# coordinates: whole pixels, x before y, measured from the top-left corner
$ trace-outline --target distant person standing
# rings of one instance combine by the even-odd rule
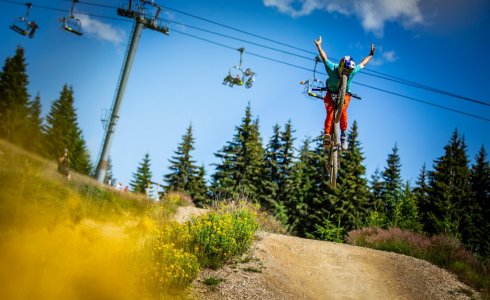
[[[147,182],[147,185],[145,189],[145,193],[148,199],[152,198],[150,197],[151,195],[151,182]]]
[[[58,162],[58,172],[62,175],[68,180],[66,181],[70,181],[71,177],[70,170],[70,161],[68,153],[68,149],[65,148],[64,153],[59,159]]]

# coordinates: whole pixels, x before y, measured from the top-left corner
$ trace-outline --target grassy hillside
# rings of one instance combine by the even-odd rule
[[[232,257],[243,253],[250,244],[257,226],[254,213],[245,209],[234,211],[217,211],[180,225],[170,218],[183,198],[177,194],[171,195],[159,203],[150,202],[143,197],[127,192],[118,192],[102,185],[89,178],[75,174],[69,183],[57,172],[55,163],[39,158],[5,142],[0,140],[0,299],[160,299],[185,297],[187,288],[202,267],[218,267]]]
[[[142,294],[148,294],[138,282],[138,274],[144,265],[133,258],[138,245],[149,231],[147,216],[153,205],[143,198],[128,194],[120,194],[100,186],[90,179],[75,175],[71,182],[67,182],[56,171],[55,163],[41,159],[2,141],[0,145],[0,299],[72,299],[83,298],[132,299]]]

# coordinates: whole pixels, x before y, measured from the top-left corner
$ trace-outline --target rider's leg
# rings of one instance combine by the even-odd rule
[[[333,114],[334,108],[333,101],[329,92],[328,91],[324,99],[324,104],[326,108],[326,118],[324,124],[324,135],[325,133],[324,140],[324,144],[325,146],[329,146],[331,142],[332,124],[333,118],[334,112]]]
[[[341,147],[343,150],[347,150],[348,146],[346,138],[346,133],[348,125],[348,117],[347,110],[350,102],[351,96],[347,94],[346,94],[344,98],[344,104],[340,119],[341,137]]]

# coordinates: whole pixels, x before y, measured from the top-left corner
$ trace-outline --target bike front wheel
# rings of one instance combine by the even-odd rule
[[[340,119],[345,101],[345,97],[347,84],[348,78],[346,75],[342,75],[339,89],[338,94],[337,104],[336,106],[334,119],[334,123],[338,123]]]
[[[329,155],[327,161],[327,171],[329,175],[329,179],[330,185],[334,190],[336,188],[336,184],[339,166],[339,151],[338,134],[338,130],[336,124],[334,124],[334,129],[332,133],[332,140],[331,145],[329,149]]]

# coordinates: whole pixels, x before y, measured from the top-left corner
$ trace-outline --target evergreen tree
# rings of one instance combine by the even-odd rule
[[[475,159],[475,163],[472,167],[470,176],[470,180],[472,195],[472,202],[471,217],[470,235],[467,239],[467,244],[476,252],[486,259],[490,258],[490,174],[490,164],[484,147],[482,146]]]
[[[289,217],[287,223],[290,231],[296,235],[302,237],[306,236],[307,229],[312,226],[308,226],[308,206],[306,202],[309,191],[312,189],[314,173],[314,167],[311,162],[314,162],[314,153],[310,149],[311,138],[306,138],[303,143],[299,153],[299,159],[294,163],[291,176],[287,180],[285,191],[286,196],[285,203],[286,215]]]
[[[428,217],[428,221],[425,225],[429,233],[445,233],[457,237],[461,237],[460,229],[469,225],[470,216],[467,215],[468,207],[467,203],[470,198],[468,161],[464,139],[460,137],[456,129],[452,135],[449,143],[444,147],[445,153],[435,161],[433,171],[429,172],[429,197],[431,202],[427,212]]]
[[[271,213],[276,214],[275,212],[278,207],[279,203],[279,189],[282,182],[279,158],[281,146],[280,128],[281,127],[277,124],[273,126],[273,134],[266,148],[265,153],[265,158],[264,165],[265,171],[263,183],[264,187],[264,192],[263,196],[264,202],[264,208],[270,211]]]
[[[314,141],[316,145],[312,154],[308,157],[314,160],[307,163],[311,165],[308,169],[308,174],[303,174],[311,179],[311,188],[307,193],[305,200],[305,204],[307,207],[307,211],[306,220],[303,221],[305,226],[305,236],[309,238],[322,238],[322,233],[318,231],[318,226],[323,227],[325,218],[329,218],[335,221],[338,219],[336,210],[338,207],[338,199],[336,191],[332,190],[330,184],[329,175],[326,170],[326,164],[327,156],[323,142],[323,131]]]
[[[358,137],[358,133],[357,122],[354,122],[347,138],[348,146],[349,150],[342,153],[341,162],[341,168],[339,169],[338,184],[339,195],[338,193],[339,202],[337,204],[337,214],[340,219],[340,223],[344,229],[348,231],[360,227],[367,214],[368,190],[367,181],[365,177],[366,169],[363,165],[364,158]]]
[[[103,183],[110,186],[115,186],[116,182],[116,178],[114,178],[113,172],[113,168],[111,156],[108,157],[107,167]]]
[[[377,167],[372,175],[369,184],[369,191],[367,207],[365,226],[368,227],[379,227],[383,228],[386,227],[387,223],[386,217],[387,205],[382,196],[383,186],[382,175],[380,169]]]
[[[208,197],[208,189],[205,177],[205,170],[204,165],[198,168],[196,176],[193,176],[190,182],[189,192],[194,204],[198,207],[203,207],[209,204]]]
[[[394,211],[394,215],[393,220],[391,225],[402,229],[406,229],[418,232],[422,230],[422,225],[420,222],[419,214],[415,196],[408,181],[407,181],[405,185],[401,199],[396,204]]]
[[[202,191],[195,191],[198,187],[199,168],[195,164],[195,162],[192,158],[191,151],[195,150],[194,145],[193,128],[190,124],[182,138],[182,142],[178,146],[174,156],[169,161],[171,164],[169,168],[171,173],[164,175],[164,182],[168,185],[164,186],[167,191],[180,191],[185,192],[191,195],[195,195],[202,198],[205,195],[201,195]]]
[[[29,107],[27,123],[27,128],[28,138],[23,140],[22,143],[26,149],[42,155],[43,151],[42,150],[43,141],[42,124],[43,121],[41,117],[41,103],[39,93],[33,101],[29,102]]]
[[[259,131],[259,123],[258,119],[252,120],[250,104],[248,104],[241,125],[235,128],[235,134],[232,141],[230,141],[219,151],[214,155],[222,161],[216,165],[216,171],[212,177],[212,190],[215,195],[229,197],[246,196],[254,198],[262,196],[261,192],[265,189],[261,181],[264,177],[264,152]],[[257,198],[263,206],[267,206],[266,200]]]
[[[387,206],[387,213],[388,223],[393,221],[395,207],[398,205],[397,201],[401,201],[402,194],[402,190],[401,167],[400,158],[398,154],[398,148],[396,143],[392,150],[392,153],[388,155],[387,161],[387,165],[382,174],[383,181],[382,190],[382,197]]]
[[[383,188],[383,184],[381,172],[379,168],[377,167],[374,172],[371,176],[371,179],[369,183],[370,188],[370,192],[368,198],[368,210],[384,213],[386,208],[386,204],[383,198],[382,194]]]
[[[28,76],[26,70],[27,65],[25,61],[24,49],[19,46],[16,50],[15,55],[6,59],[2,72],[0,74],[0,137],[4,138],[14,143],[24,146],[28,140],[29,134],[29,123],[25,121],[29,119],[29,109]]]
[[[46,118],[46,124],[43,129],[45,136],[43,149],[46,157],[57,160],[64,153],[64,149],[68,149],[69,154],[69,158],[71,162],[71,169],[79,173],[87,175],[91,174],[92,166],[90,160],[90,156],[81,130],[78,125],[77,116],[74,104],[73,89],[65,84],[60,94],[60,98],[56,100],[52,103],[50,111]]]
[[[133,175],[133,179],[130,184],[132,191],[138,193],[145,194],[147,190],[151,184],[152,173],[150,167],[151,169],[151,162],[150,158],[149,153],[146,153],[136,172]]]
[[[280,126],[276,124],[273,128],[273,134],[266,149],[265,156],[265,176],[262,182],[264,186],[263,197],[273,215],[285,225],[288,221],[286,199],[286,187],[288,179],[292,176],[294,153],[294,139],[292,136],[293,131],[290,119],[286,124],[283,133],[280,129]]]
[[[424,164],[420,174],[416,182],[416,185],[413,191],[416,203],[417,203],[419,214],[421,224],[424,231],[429,231],[425,224],[429,224],[430,220],[429,214],[431,202],[429,197],[428,174],[425,163]]]
[[[286,200],[287,196],[287,183],[292,175],[293,173],[293,166],[295,157],[294,152],[294,140],[295,140],[293,136],[294,130],[293,131],[291,120],[287,120],[289,121],[285,124],[285,128],[281,135],[281,143],[279,151],[279,158],[278,162],[279,166],[279,172],[280,176],[278,196],[277,198],[279,202],[284,204]]]

